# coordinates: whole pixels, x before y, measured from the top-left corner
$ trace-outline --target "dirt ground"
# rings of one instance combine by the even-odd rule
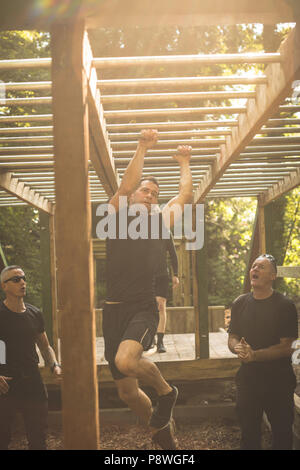
[[[177,425],[177,436],[180,450],[235,450],[239,448],[240,430],[236,422],[228,419],[219,419],[207,420],[207,419],[196,425]],[[134,425],[106,425],[101,427],[101,435],[100,448],[103,450],[152,450],[156,448],[152,445],[151,440],[142,427]],[[48,435],[48,450],[63,450],[61,431],[50,429]],[[13,450],[22,450],[26,449],[26,441],[19,429],[15,434],[10,449]],[[264,428],[263,435],[263,448],[268,449],[270,446],[270,434],[266,428]]]

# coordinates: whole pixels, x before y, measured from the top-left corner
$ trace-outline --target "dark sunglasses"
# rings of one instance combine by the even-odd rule
[[[10,281],[12,281],[14,283],[18,283],[22,280],[24,280],[24,282],[26,282],[26,278],[25,275],[23,276],[15,276],[4,281],[4,283],[6,283]]]

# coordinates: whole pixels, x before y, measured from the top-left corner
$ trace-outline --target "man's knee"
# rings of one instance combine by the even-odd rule
[[[137,361],[129,358],[126,356],[117,355],[115,359],[115,364],[119,371],[123,374],[128,377],[136,377],[137,375]]]

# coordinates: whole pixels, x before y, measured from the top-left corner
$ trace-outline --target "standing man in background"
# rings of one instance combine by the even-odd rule
[[[292,351],[291,346],[298,335],[297,314],[296,307],[292,301],[280,293],[273,291],[272,284],[276,277],[277,272],[276,261],[272,255],[265,254],[258,257],[254,262],[250,271],[250,278],[252,289],[251,293],[242,295],[235,300],[232,306],[228,345],[230,351],[238,356],[242,363],[236,377],[237,387],[237,410],[242,433],[241,450],[256,450],[261,448],[261,429],[263,412],[265,411],[272,428],[273,450],[285,450],[292,449],[293,434],[292,427],[294,416],[294,401],[293,397],[296,381],[291,362]]]
[[[169,253],[171,261],[173,273],[172,284],[173,289],[179,286],[178,269],[178,260],[172,234],[170,231],[170,238],[168,239],[162,240],[162,255],[160,258],[155,277],[155,294],[158,306],[160,319],[157,330],[157,353],[165,353],[166,349],[163,340],[165,332],[167,317],[166,306],[168,294],[169,282],[169,276],[167,264],[167,253]]]
[[[46,363],[58,378],[61,374],[61,368],[57,362],[55,354],[49,343],[45,330],[43,316],[39,309],[29,304],[24,304],[24,297],[26,293],[26,278],[22,268],[16,265],[3,268],[0,276],[1,286],[5,293],[6,298],[0,305],[0,340],[6,345],[6,363],[0,365],[0,450],[8,450],[11,437],[11,428],[14,415],[16,411],[20,411],[24,419],[26,434],[30,450],[46,450],[47,410],[47,392],[41,378],[38,365],[39,361],[36,349],[36,343]]]

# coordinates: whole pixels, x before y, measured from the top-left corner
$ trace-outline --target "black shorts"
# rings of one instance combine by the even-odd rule
[[[169,279],[168,275],[164,275],[156,277],[155,278],[155,296],[157,296],[162,297],[167,299],[168,295],[169,287]]]
[[[103,332],[105,348],[105,358],[108,362],[113,378],[117,380],[127,377],[119,371],[115,364],[115,357],[120,343],[125,340],[134,340],[140,343],[143,347],[144,351],[150,349],[156,332],[159,320],[159,315],[156,302],[131,304],[130,303],[110,304],[105,303],[103,310]]]

